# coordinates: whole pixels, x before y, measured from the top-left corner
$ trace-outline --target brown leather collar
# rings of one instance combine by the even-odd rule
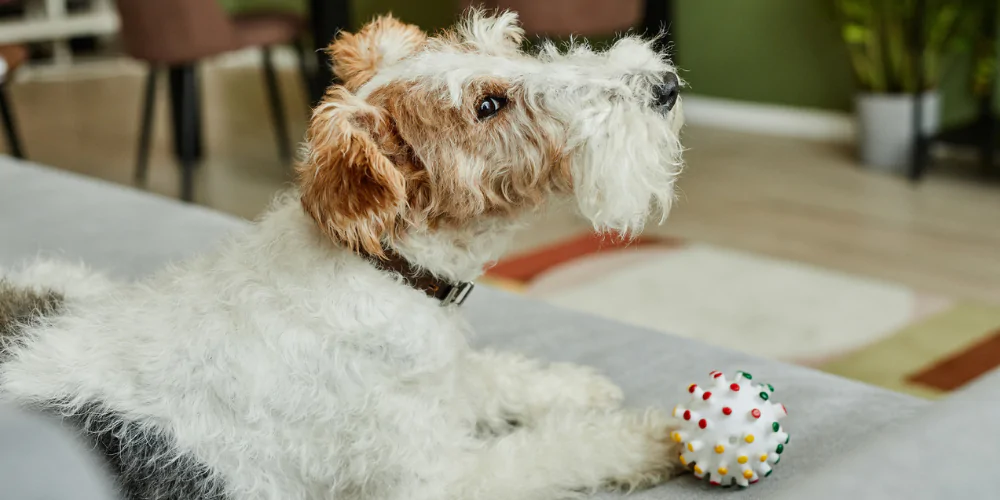
[[[414,266],[404,258],[396,253],[386,249],[384,258],[365,253],[361,254],[378,268],[384,271],[399,274],[409,286],[425,293],[429,296],[440,301],[442,306],[455,305],[462,305],[474,287],[474,283],[470,282],[453,283],[439,278],[427,271]]]

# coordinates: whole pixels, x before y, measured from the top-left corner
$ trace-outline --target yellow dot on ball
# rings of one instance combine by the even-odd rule
[[[760,457],[760,462],[766,462],[768,455],[766,454],[762,454]]]
[[[755,438],[754,437],[752,434],[750,434],[745,437],[745,441],[748,443],[753,443]]]
[[[696,465],[694,468],[694,472],[697,474],[701,475],[703,472],[703,471],[700,467]]]
[[[680,443],[682,440],[681,435],[677,432],[673,432],[671,435],[672,440],[675,442]]]
[[[737,458],[738,463],[743,464],[747,463],[749,457],[742,455]]]
[[[743,472],[743,477],[747,479],[748,479],[752,478],[753,474],[753,471],[748,469]]]
[[[679,458],[679,459],[683,466],[684,465],[686,466],[688,462],[687,461],[683,455],[682,453]]]
[[[725,449],[723,445],[719,444],[721,445],[717,445],[714,449],[717,454],[720,454],[724,453]]]
[[[720,467],[717,472],[721,475],[725,475],[728,474],[728,469],[725,467]]]
[[[675,417],[676,417],[677,413],[677,406],[675,406],[672,411],[672,416]]]
[[[692,443],[688,443],[687,445],[687,449],[691,452],[693,452],[695,451],[693,447]]]

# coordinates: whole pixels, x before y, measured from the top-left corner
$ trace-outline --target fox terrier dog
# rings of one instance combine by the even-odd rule
[[[126,499],[548,500],[606,487],[630,489],[658,484],[681,470],[668,416],[658,409],[622,409],[622,393],[610,380],[585,367],[537,362],[512,353],[471,350],[460,306],[475,280],[499,255],[524,216],[557,199],[572,200],[596,229],[634,236],[650,216],[662,220],[671,205],[675,178],[681,167],[679,81],[669,60],[648,40],[626,35],[601,53],[579,43],[561,51],[549,43],[527,54],[516,14],[471,12],[454,28],[432,37],[389,16],[376,19],[356,33],[341,33],[329,48],[338,80],[313,112],[298,169],[298,187],[280,197],[262,218],[209,253],[175,265],[137,283],[116,283],[76,265],[40,261],[6,273],[0,284],[0,393],[5,401],[58,416],[101,452]]]

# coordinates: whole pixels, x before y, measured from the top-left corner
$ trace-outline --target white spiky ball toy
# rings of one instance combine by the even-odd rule
[[[771,400],[775,388],[769,384],[755,384],[750,373],[739,371],[731,381],[720,372],[714,371],[709,374],[714,379],[706,389],[692,383],[688,388],[691,398],[689,404],[676,406],[672,412],[678,427],[670,437],[683,446],[679,461],[692,469],[696,478],[701,479],[707,476],[711,484],[729,486],[734,482],[740,486],[746,487],[771,474],[773,466],[779,462],[790,437],[778,422],[788,414],[784,406]]]

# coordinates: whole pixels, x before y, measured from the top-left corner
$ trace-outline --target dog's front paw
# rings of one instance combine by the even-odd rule
[[[680,446],[669,438],[673,430],[666,415],[660,411],[652,410],[645,413],[631,416],[626,423],[626,430],[631,439],[635,439],[638,459],[629,470],[608,479],[606,484],[610,489],[631,491],[647,488],[660,484],[684,472],[685,468],[679,460]]]
[[[561,402],[575,407],[587,409],[616,409],[620,407],[624,399],[624,395],[621,389],[612,381],[591,368],[567,363],[556,363],[550,366],[550,373],[561,379],[564,390],[560,392]]]

